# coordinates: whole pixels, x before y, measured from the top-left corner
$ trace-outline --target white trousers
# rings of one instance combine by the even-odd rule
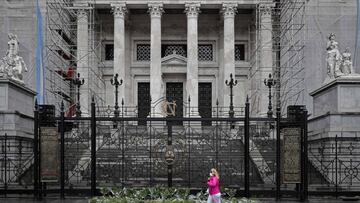
[[[221,194],[220,193],[213,195],[209,195],[207,201],[207,203],[221,203]]]

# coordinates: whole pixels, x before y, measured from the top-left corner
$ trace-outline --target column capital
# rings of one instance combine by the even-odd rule
[[[198,17],[198,15],[200,12],[200,8],[201,4],[198,2],[190,2],[185,4],[185,12],[188,18],[189,17]]]
[[[114,16],[115,17],[123,17],[121,18],[125,17],[125,16],[127,12],[126,4],[124,3],[112,3],[111,5],[112,9],[111,7],[111,12]]]
[[[148,12],[149,12],[151,17],[161,17],[163,12],[164,12],[163,8],[163,4],[161,3],[149,3],[148,6],[149,8]]]
[[[225,18],[226,17],[235,17],[235,16],[237,12],[237,6],[239,6],[235,3],[223,3],[222,8],[222,12]]]
[[[272,13],[272,9],[273,9],[275,5],[273,4],[259,4],[258,7],[261,15],[271,15]]]
[[[78,19],[82,18],[87,17],[88,13],[88,9],[78,9],[77,8],[76,13]]]

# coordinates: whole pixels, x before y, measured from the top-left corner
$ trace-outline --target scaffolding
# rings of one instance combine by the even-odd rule
[[[278,39],[279,45],[279,49],[278,54],[280,54],[279,59],[279,67],[276,71],[279,86],[277,87],[278,101],[281,105],[281,112],[285,114],[287,105],[301,105],[305,104],[305,63],[304,58],[305,36],[305,0],[281,0],[279,4],[280,14],[278,17],[280,25],[278,30],[280,30]]]
[[[263,84],[263,80],[268,77],[268,73],[271,73],[276,82],[273,97],[273,109],[280,107],[282,115],[286,113],[286,107],[290,105],[305,104],[304,92],[305,88],[304,81],[305,73],[304,60],[305,28],[305,0],[277,0],[272,3],[267,5],[259,4],[254,13],[254,21],[250,29],[250,47],[251,53],[250,62],[251,68],[249,74],[250,99],[252,108],[251,110],[252,114],[259,114],[261,108],[267,107],[268,102],[267,98],[268,94],[268,88]],[[269,46],[269,42],[264,40],[264,34],[271,31],[271,46]],[[262,12],[271,13],[269,20],[262,18]],[[271,56],[271,60],[267,59],[267,63],[264,63],[264,55]]]
[[[79,100],[87,99],[86,105],[82,105],[82,109],[89,112],[89,106],[92,96],[98,105],[103,105],[105,96],[105,83],[102,77],[102,67],[101,58],[99,55],[101,48],[100,36],[101,32],[101,27],[96,22],[96,11],[94,8],[95,2],[90,2],[86,8],[88,17],[88,50],[84,57],[78,59],[77,52],[77,8],[73,5],[72,0],[47,0],[46,5],[46,45],[44,61],[45,62],[46,94],[46,103],[55,104],[59,111],[61,102],[64,101],[66,111],[68,115],[74,114],[76,100],[77,88],[74,82],[77,76],[77,64],[86,61],[87,67],[86,75],[82,75],[87,81],[80,89],[81,97],[87,97]]]

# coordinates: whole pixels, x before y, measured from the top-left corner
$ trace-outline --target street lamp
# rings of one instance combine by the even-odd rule
[[[237,80],[235,80],[234,81],[233,76],[234,75],[230,74],[230,81],[227,80],[226,79],[225,84],[230,87],[230,104],[229,117],[232,118],[234,117],[234,113],[233,98],[233,87],[237,85]]]
[[[80,79],[80,73],[78,73],[77,76],[77,78],[75,78],[74,83],[77,87],[77,98],[76,113],[76,117],[81,117],[81,112],[80,107],[81,109],[80,102],[80,87],[85,83],[84,78]]]
[[[115,105],[114,116],[117,117],[119,116],[119,112],[118,99],[118,87],[122,85],[123,81],[122,79],[118,80],[118,74],[116,73],[113,78],[110,79],[111,84],[114,86],[115,86]]]
[[[272,77],[271,73],[270,75],[269,73],[269,77],[268,79],[264,79],[264,83],[269,89],[269,94],[268,98],[269,98],[268,110],[267,114],[270,119],[273,115],[272,107],[272,103],[271,98],[272,100],[271,89],[274,85],[275,87],[276,82]]]

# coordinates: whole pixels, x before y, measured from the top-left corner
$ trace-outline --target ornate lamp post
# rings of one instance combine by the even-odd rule
[[[80,73],[78,73],[77,76],[77,78],[75,78],[74,83],[77,87],[77,100],[76,113],[76,117],[81,117],[81,112],[80,107],[81,109],[80,102],[80,87],[85,83],[84,78],[80,79]]]
[[[230,107],[229,114],[230,118],[233,118],[234,117],[234,113],[233,98],[233,87],[237,85],[237,80],[234,80],[232,74],[230,74],[230,81],[226,80],[225,83],[226,85],[230,87]]]
[[[119,116],[119,112],[118,99],[118,87],[122,85],[123,81],[122,79],[118,80],[118,74],[116,73],[113,78],[110,79],[111,84],[114,86],[115,86],[115,105],[114,116],[117,117]]]
[[[276,82],[272,77],[271,73],[270,75],[269,73],[269,77],[268,79],[264,79],[264,83],[269,89],[269,94],[268,98],[269,98],[268,110],[267,114],[269,118],[273,116],[272,106],[272,102],[271,100],[272,98],[271,89],[274,85],[275,87]]]

